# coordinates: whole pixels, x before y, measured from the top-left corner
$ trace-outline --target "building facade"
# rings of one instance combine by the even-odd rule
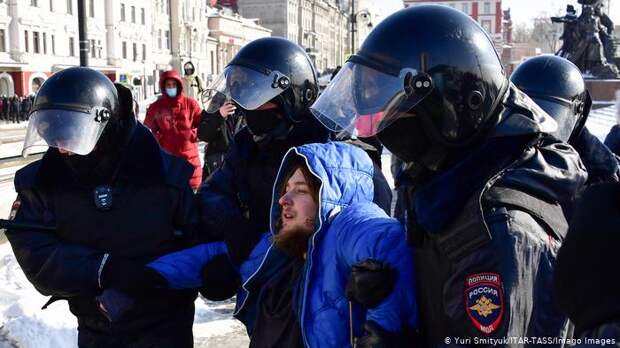
[[[488,0],[484,1],[462,0],[404,0],[405,7],[409,7],[427,4],[435,4],[449,6],[459,10],[469,15],[481,25],[489,35],[493,41],[496,49],[501,56],[503,44],[503,38],[502,31],[503,23],[502,19],[503,13],[501,7],[501,0]]]
[[[337,0],[238,0],[236,4],[241,15],[247,18],[258,18],[260,24],[272,30],[272,35],[286,38],[304,47],[315,64],[317,70],[322,71],[342,65],[350,48],[348,44],[349,26],[349,15],[344,11]]]
[[[35,93],[43,82],[53,73],[66,67],[79,64],[79,49],[77,17],[77,0],[32,0],[24,1],[0,1],[0,95],[11,95],[16,94],[22,96]],[[110,77],[114,78],[116,69],[107,62],[106,32],[103,2],[91,0],[86,2],[87,29],[89,33],[90,45],[90,64]]]
[[[244,44],[253,39],[271,34],[270,30],[238,16],[229,20],[239,24],[229,29],[217,29],[215,36],[211,36],[210,27],[219,28],[217,24],[210,25],[209,21],[219,21],[217,14],[226,10],[216,10],[203,0],[154,0],[150,1],[128,0],[85,0],[87,24],[89,66],[102,72],[115,81],[125,82],[133,88],[136,98],[145,99],[159,92],[159,77],[161,72],[174,68],[182,73],[182,67],[189,61],[195,66],[195,75],[206,81],[213,75],[220,72],[230,55],[219,56],[218,52],[229,50],[230,40],[221,39],[222,31],[234,36],[235,53]],[[0,95],[15,95],[24,96],[37,91],[39,86],[52,74],[67,67],[79,65],[79,49],[77,0],[0,0]]]

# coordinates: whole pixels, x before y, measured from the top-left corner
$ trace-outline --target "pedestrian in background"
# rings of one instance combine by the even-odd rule
[[[198,130],[198,138],[203,141],[207,142],[204,153],[203,181],[211,175],[215,170],[221,166],[230,143],[233,140],[234,134],[244,125],[241,111],[230,101],[224,103],[215,113],[208,113],[203,110],[202,118]]]
[[[17,123],[19,120],[20,109],[21,109],[19,96],[15,95],[11,98],[10,102],[9,117],[9,121],[13,123]]]
[[[148,107],[143,125],[149,127],[162,148],[173,155],[184,158],[194,166],[194,172],[190,182],[191,187],[196,190],[202,181],[202,170],[197,147],[197,128],[200,121],[202,111],[197,101],[189,97],[184,96],[182,79],[175,70],[165,71],[161,76],[160,83],[161,97]]]

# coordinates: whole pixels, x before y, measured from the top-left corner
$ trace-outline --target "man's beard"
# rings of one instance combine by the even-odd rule
[[[282,231],[282,229],[278,227],[279,233],[273,237],[273,244],[291,257],[300,259],[304,258],[308,248],[308,241],[314,231],[311,227],[304,226],[300,227],[298,226],[286,231]]]

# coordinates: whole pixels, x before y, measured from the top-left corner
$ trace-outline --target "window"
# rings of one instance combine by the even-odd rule
[[[145,61],[147,60],[146,53],[146,45],[144,44],[142,44],[142,60]]]
[[[38,0],[31,0],[31,6],[39,7],[38,6]]]
[[[145,25],[145,9],[143,8],[141,8],[141,24],[144,25]]]
[[[89,16],[92,18],[96,17],[95,16],[94,11],[95,13],[94,4],[94,0],[90,0],[89,3]]]
[[[69,56],[75,57],[75,39],[72,37],[70,37],[69,40]]]
[[[169,0],[164,0],[165,14],[169,15],[170,13]]]
[[[158,49],[161,50],[162,48],[162,32],[161,28],[158,32]]]
[[[39,32],[33,32],[33,53],[38,54],[40,53],[40,47]]]
[[[5,38],[6,34],[5,33],[5,29],[0,29],[0,52],[6,52],[6,43]]]
[[[29,37],[27,29],[25,32],[24,30],[25,46],[25,52],[29,52]]]
[[[127,44],[126,42],[122,42],[122,57],[123,59],[127,59]]]
[[[481,23],[482,27],[486,30],[488,34],[492,34],[492,25],[490,20],[483,20]]]
[[[167,30],[166,29],[165,34],[166,47],[169,51],[171,49],[170,34],[171,33]]]
[[[57,54],[56,53],[55,48],[55,35],[52,34],[51,37],[51,50],[53,55]]]
[[[43,54],[47,54],[47,46],[46,33],[44,32],[43,31],[42,36],[43,50]]]
[[[49,6],[50,12],[53,12],[54,10],[53,4],[53,0],[49,0]]]
[[[67,0],[66,7],[67,5],[67,14],[73,14],[73,10],[71,9],[73,9],[72,2],[74,0]]]
[[[463,3],[462,6],[462,12],[466,13],[467,14],[471,13],[470,12],[469,7],[469,3]]]
[[[120,20],[122,21],[125,21],[126,20],[125,13],[125,4],[121,4],[120,11],[120,18],[121,16]]]
[[[135,43],[134,42],[132,46],[133,50],[133,61],[137,61],[138,59],[138,57],[137,44]]]
[[[92,39],[90,41],[90,46],[91,56],[92,58],[96,58],[96,50],[95,41],[96,40]]]
[[[484,2],[484,12],[482,13],[487,14],[491,14],[491,6],[490,2]]]
[[[101,58],[102,56],[102,49],[101,40],[97,40],[97,54],[98,58]]]
[[[136,10],[135,6],[131,6],[131,21],[132,23],[136,23]]]

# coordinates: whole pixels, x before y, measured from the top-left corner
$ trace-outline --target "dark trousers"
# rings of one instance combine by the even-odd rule
[[[114,333],[97,331],[87,327],[81,326],[78,327],[78,344],[79,348],[167,348],[171,347],[178,348],[193,348],[193,340],[192,321],[187,320],[187,315],[183,313],[177,315],[173,314],[167,319],[155,325],[150,326],[142,331],[127,333]]]

